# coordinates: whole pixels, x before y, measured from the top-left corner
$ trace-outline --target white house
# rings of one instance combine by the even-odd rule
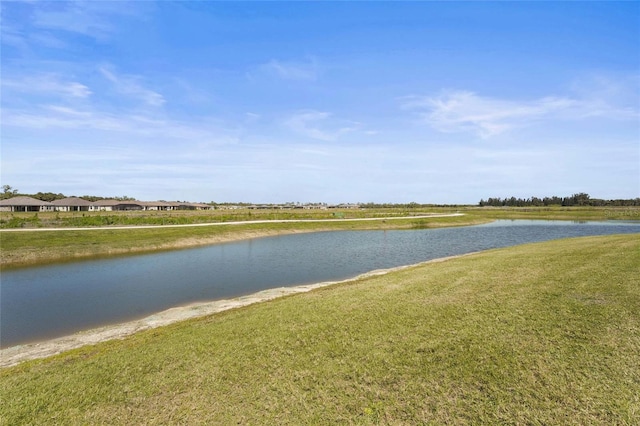
[[[54,200],[51,204],[55,205],[55,210],[60,211],[89,211],[92,203],[88,201],[81,198],[75,197],[69,197],[64,199]]]
[[[125,201],[110,199],[106,199],[104,200],[100,200],[93,202],[89,208],[90,211],[111,211],[134,210],[144,210],[146,206],[144,202],[136,201]]]
[[[0,200],[0,211],[23,212],[36,212],[53,211],[55,207],[52,203],[25,196],[19,196],[3,200]]]

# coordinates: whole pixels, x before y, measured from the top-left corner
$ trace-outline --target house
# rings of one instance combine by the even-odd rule
[[[177,201],[179,202],[172,202],[168,203],[171,205],[171,210],[195,210],[195,207],[190,204],[192,203],[185,202],[181,202]]]
[[[211,210],[215,209],[211,205],[203,203],[189,203],[197,210]]]
[[[143,210],[145,207],[144,203],[139,201],[125,201],[110,199],[104,199],[106,200],[101,200],[91,203],[91,206],[89,207],[89,211],[112,211],[135,210]]]
[[[120,203],[115,206],[115,210],[124,210],[128,211],[143,210],[145,209],[145,206],[143,202],[137,201],[121,201]]]
[[[55,211],[89,211],[92,203],[88,201],[81,198],[75,197],[70,197],[62,199],[55,200],[51,203],[55,206]]]
[[[128,211],[143,210],[156,211],[179,210],[211,210],[215,208],[208,204],[200,203],[178,202],[154,201],[146,202],[134,200],[125,200],[105,199],[93,202],[88,201],[78,197],[69,197],[51,202],[52,203],[25,196],[20,196],[4,200],[0,200],[0,211],[22,212],[55,211],[71,212],[76,211],[89,211],[93,212],[104,211]]]
[[[117,210],[113,208],[120,202],[116,200],[106,199],[104,200],[99,200],[92,203],[90,207],[90,211],[110,211]]]
[[[172,208],[171,203],[163,201],[150,201],[148,202],[142,202],[145,210],[154,211],[162,211],[171,210]]]
[[[26,196],[19,196],[3,200],[0,200],[0,211],[21,212],[36,212],[53,211],[55,206],[51,203]]]
[[[338,205],[332,205],[327,208],[334,209],[359,209],[361,205],[357,204],[340,204]]]

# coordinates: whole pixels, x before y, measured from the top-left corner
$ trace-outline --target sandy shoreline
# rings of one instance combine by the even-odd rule
[[[468,254],[440,258],[414,264],[368,272],[349,279],[338,281],[330,281],[313,284],[290,287],[283,287],[265,290],[253,294],[230,299],[191,304],[184,306],[171,308],[138,320],[82,331],[71,335],[36,343],[15,346],[0,350],[0,368],[14,366],[24,361],[49,357],[69,350],[114,339],[122,339],[137,332],[167,325],[180,321],[200,317],[289,295],[306,292],[316,289],[337,284],[355,281],[368,277],[387,274],[393,272],[425,264],[445,261],[450,259],[470,255]]]

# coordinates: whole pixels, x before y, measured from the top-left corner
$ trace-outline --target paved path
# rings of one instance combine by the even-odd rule
[[[157,225],[114,226],[94,227],[70,227],[48,228],[20,228],[0,229],[0,232],[36,232],[59,231],[84,231],[107,230],[140,229],[165,228],[193,227],[252,224],[279,223],[305,223],[338,222],[361,221],[377,221],[409,219],[420,219],[450,217],[463,216],[463,213],[453,213],[449,214],[438,214],[415,216],[391,217],[369,218],[339,219],[310,219],[266,220],[240,221],[187,224]]]

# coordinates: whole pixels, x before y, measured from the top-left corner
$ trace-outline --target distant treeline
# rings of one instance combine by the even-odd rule
[[[481,199],[479,203],[481,207],[489,206],[494,207],[519,207],[542,206],[589,206],[618,207],[640,206],[640,198],[607,200],[592,198],[587,193],[579,193],[566,197],[560,197],[556,196],[540,198],[532,197],[526,199],[513,197],[507,198],[495,198]],[[36,199],[50,202],[59,199],[63,199],[69,197],[61,193],[43,192],[32,194],[22,193],[8,185],[3,185],[0,194],[0,199],[4,199],[19,196],[29,196]],[[414,202],[406,203],[370,203],[358,203],[359,208],[405,208],[410,209],[430,207],[448,207],[465,206],[456,204],[423,204]],[[88,195],[78,197],[88,201],[93,202],[105,199],[113,199],[121,201],[131,201],[136,199],[128,196],[105,197]],[[226,205],[249,206],[253,203],[217,203],[211,202],[212,205]],[[290,204],[300,204],[298,203],[286,203]]]
[[[69,197],[61,193],[39,192],[34,194],[22,193],[16,190],[11,189],[11,187],[7,188],[3,186],[3,192],[0,193],[0,199],[5,199],[20,196],[28,196],[43,201],[51,202],[59,199],[63,199]],[[93,202],[105,199],[115,199],[120,201],[135,200],[135,198],[126,196],[108,197],[84,195],[79,197],[88,201]]]
[[[560,197],[556,196],[540,198],[536,197],[532,197],[525,199],[513,197],[507,198],[490,198],[486,200],[480,199],[479,206],[483,207],[487,206],[496,207],[518,207],[541,206],[607,206],[611,207],[618,206],[624,207],[633,206],[640,206],[640,198],[630,199],[625,199],[607,200],[592,198],[587,193],[580,193],[565,197]]]
[[[431,204],[433,203],[424,204],[415,202],[403,203],[379,203],[370,202],[366,203],[357,203],[362,208],[368,209],[391,208],[399,208],[414,209],[419,208],[442,207],[451,207],[464,206],[464,204]]]

